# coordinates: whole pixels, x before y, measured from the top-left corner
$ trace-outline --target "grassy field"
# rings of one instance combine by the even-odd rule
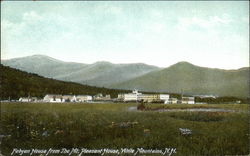
[[[146,107],[155,109],[162,108],[169,108],[167,109],[177,108],[181,109],[188,108],[223,108],[236,110],[241,112],[169,112],[147,111],[128,111],[129,107],[138,106],[134,103],[86,104],[74,104],[66,103],[60,104],[38,103],[1,103],[1,120],[0,135],[11,135],[2,138],[1,149],[1,153],[8,156],[14,148],[31,149],[31,148],[46,149],[53,148],[57,149],[64,148],[87,148],[91,149],[110,148],[118,149],[121,148],[138,148],[153,149],[176,148],[176,155],[249,155],[249,120],[248,105],[244,104],[204,105],[175,105],[147,104]],[[192,135],[181,135],[178,128],[188,128],[192,130]]]

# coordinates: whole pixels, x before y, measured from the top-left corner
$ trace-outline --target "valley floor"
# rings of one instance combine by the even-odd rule
[[[129,108],[136,108],[138,104],[134,103],[86,104],[80,104],[60,103],[56,104],[44,103],[1,103],[0,152],[4,155],[9,156],[14,148],[21,149],[60,149],[64,148],[68,149],[75,148],[100,149],[106,148],[110,149],[133,148],[155,149],[176,148],[176,152],[172,155],[249,155],[249,105],[243,104],[183,105],[146,104],[146,110],[142,111],[130,111]],[[181,111],[153,111],[160,109],[185,109],[187,108],[215,108],[236,110],[231,112]],[[181,134],[179,128],[186,128],[192,131],[192,134],[186,135]],[[150,155],[158,155],[156,154],[147,154]]]

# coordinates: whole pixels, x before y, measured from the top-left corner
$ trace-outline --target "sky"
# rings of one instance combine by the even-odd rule
[[[144,63],[161,67],[167,67],[181,61],[186,61],[199,66],[215,68],[230,69],[236,69],[249,66],[249,1],[149,1],[72,1],[74,2],[66,1],[53,2],[45,1],[1,1],[1,59],[8,59],[33,55],[37,54],[46,55],[64,61],[86,63],[93,63],[99,61],[108,61],[114,63]]]

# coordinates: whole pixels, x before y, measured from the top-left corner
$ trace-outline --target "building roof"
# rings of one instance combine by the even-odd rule
[[[62,95],[56,94],[49,94],[45,95],[48,96],[50,98],[62,98]]]
[[[84,97],[89,96],[91,95],[78,95],[75,97]]]

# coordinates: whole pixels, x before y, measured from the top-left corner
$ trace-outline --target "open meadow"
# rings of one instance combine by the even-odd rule
[[[245,155],[249,154],[249,108],[247,104],[215,104],[189,105],[179,104],[174,105],[152,104],[146,104],[146,111],[136,111],[137,103],[131,103],[55,103],[1,103],[1,125],[0,130],[1,140],[1,153],[7,156],[11,154],[13,148],[30,149],[35,148],[40,149],[81,148],[96,149],[111,148],[115,149],[126,148],[162,149],[169,148],[176,148],[176,152],[172,155]],[[206,108],[221,108],[233,111],[216,112],[182,111],[156,111],[159,109],[166,109]],[[187,128],[193,131],[191,135],[184,135],[180,133],[179,128]]]

